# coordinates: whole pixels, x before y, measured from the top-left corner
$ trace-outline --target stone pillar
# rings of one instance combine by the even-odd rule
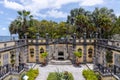
[[[73,36],[73,50],[75,50],[76,46],[76,33],[74,33]]]
[[[24,53],[23,51],[24,55],[25,60],[26,58],[25,63],[28,62],[28,57],[29,59],[28,54],[28,44],[27,46],[28,43],[27,34],[25,34],[25,42],[26,46],[24,48]]]
[[[38,42],[39,38],[39,33],[36,33],[36,63],[40,63],[39,60],[39,46]]]
[[[94,47],[94,53],[93,62],[94,66],[93,67],[95,71],[96,68],[98,63],[98,59],[99,59],[97,55],[97,47],[96,43],[97,45],[98,33],[95,34]]]
[[[46,33],[46,51],[48,54],[47,60],[48,62],[48,57],[50,57],[49,48],[49,35],[50,34]]]
[[[86,38],[86,33],[84,33],[83,37],[84,41],[83,46],[84,46],[83,57],[83,63],[86,63],[86,60],[87,56],[86,58],[87,54],[87,52],[86,45],[87,47]]]
[[[76,33],[74,33],[73,36],[73,51],[72,49],[73,53],[72,51],[73,54],[76,48]],[[75,59],[76,59],[74,55],[73,56],[73,62],[72,60],[73,64],[75,63]]]
[[[25,34],[25,44],[27,44],[27,34]]]

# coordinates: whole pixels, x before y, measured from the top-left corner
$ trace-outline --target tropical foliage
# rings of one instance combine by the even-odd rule
[[[64,72],[53,72],[49,73],[47,80],[74,80],[74,79],[71,73],[70,73],[66,71]]]
[[[39,70],[37,69],[30,69],[27,73],[26,71],[26,75],[29,77],[28,80],[35,80],[35,79],[38,75],[39,74]]]
[[[54,38],[68,37],[72,37],[70,36],[74,33],[76,33],[77,38],[79,38],[83,37],[83,33],[86,32],[87,34],[87,38],[94,37],[95,32],[97,32],[100,34],[97,36],[104,38],[110,38],[115,34],[120,34],[120,17],[117,18],[112,9],[109,9],[104,7],[102,8],[96,8],[92,11],[88,11],[83,8],[79,8],[73,9],[70,11],[70,15],[67,16],[67,21],[65,22],[59,22],[59,23],[52,21],[43,20],[39,21],[40,20],[33,19],[33,17],[30,13],[30,12],[25,10],[21,11],[18,11],[18,17],[13,21],[11,23],[9,27],[9,30],[11,34],[18,34],[19,36],[19,38],[23,38],[24,34],[27,34],[28,36],[28,38],[36,38],[36,33],[39,33],[41,37],[45,38],[47,36],[44,34],[48,33],[49,34],[49,38],[56,39]],[[91,35],[93,36],[90,36]]]
[[[46,52],[42,53],[41,56],[42,58],[46,58],[48,55],[48,53]]]
[[[82,56],[82,52],[75,51],[74,54],[76,57],[81,58]]]
[[[83,70],[83,72],[82,73],[86,80],[98,80],[98,75],[93,72],[95,71],[89,70]]]

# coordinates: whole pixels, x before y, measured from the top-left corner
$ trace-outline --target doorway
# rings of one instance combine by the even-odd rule
[[[58,60],[64,60],[64,52],[60,51],[59,53],[58,51]]]

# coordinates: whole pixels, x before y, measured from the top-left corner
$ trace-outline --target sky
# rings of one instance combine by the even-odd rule
[[[86,10],[93,11],[96,7],[100,8],[102,7],[106,7],[110,9],[113,9],[115,14],[118,16],[120,15],[120,0],[0,0],[0,36],[9,36],[10,34],[8,28],[9,30],[9,26],[11,22],[12,21],[17,18],[18,14],[17,15],[17,11],[22,10],[26,10],[31,11],[31,13],[34,17],[34,19],[42,20],[43,19],[50,20],[58,22],[62,21],[66,21],[71,9],[78,8],[82,7],[83,8]]]

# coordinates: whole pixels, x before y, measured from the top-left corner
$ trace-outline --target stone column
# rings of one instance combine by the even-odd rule
[[[48,57],[50,57],[49,48],[49,35],[50,34],[46,33],[46,51],[48,54],[47,60],[48,62]]]
[[[72,53],[75,51],[76,47],[76,33],[74,33],[73,36],[73,52]],[[73,63],[75,63],[75,56],[73,54]]]
[[[84,46],[83,57],[83,63],[86,63],[87,49],[86,48],[87,45],[86,40],[86,33],[84,33],[83,37],[84,41],[83,46]]]
[[[99,59],[97,55],[97,47],[96,43],[97,45],[98,33],[95,34],[94,47],[94,53],[93,62],[94,66],[93,67],[95,71],[96,68],[98,63],[98,59]]]
[[[36,33],[36,63],[40,63],[39,60],[39,42],[38,44],[39,37],[39,33]]]

